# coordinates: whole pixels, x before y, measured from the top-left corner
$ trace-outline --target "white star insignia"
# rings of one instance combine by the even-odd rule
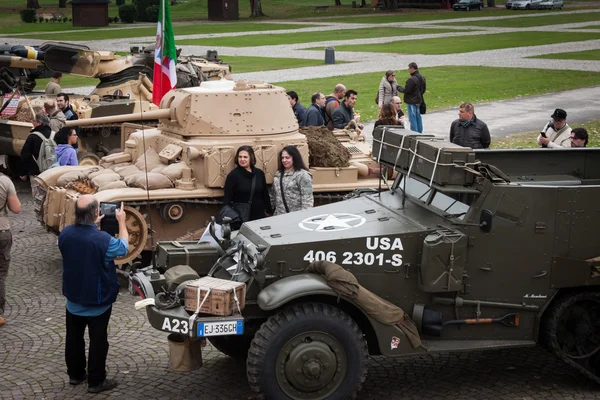
[[[333,214],[325,214],[308,218],[301,222],[299,225],[302,229],[313,231],[336,231],[352,229],[362,225],[366,222],[365,218],[357,215],[341,213],[337,213]]]

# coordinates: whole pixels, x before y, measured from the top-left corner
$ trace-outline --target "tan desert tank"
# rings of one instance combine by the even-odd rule
[[[143,118],[159,118],[158,128],[136,129],[134,124],[123,124],[123,152],[103,157],[100,166],[60,167],[51,169],[37,176],[32,182],[36,211],[43,225],[55,232],[72,223],[74,202],[81,193],[93,193],[99,202],[124,202],[130,236],[130,252],[119,263],[130,262],[145,249],[151,249],[148,232],[153,231],[153,241],[190,238],[200,233],[222,204],[223,188],[227,174],[234,168],[234,159],[237,148],[242,145],[251,145],[256,153],[257,166],[265,172],[267,183],[272,183],[277,168],[279,151],[286,145],[297,145],[312,174],[316,200],[335,201],[357,188],[376,188],[380,182],[371,171],[378,171],[378,164],[372,160],[371,147],[358,132],[348,130],[336,131],[334,141],[347,155],[345,167],[317,167],[309,164],[310,157],[307,136],[301,133],[283,88],[261,82],[223,81],[203,82],[200,87],[173,90],[165,95],[158,110],[144,113]],[[102,117],[103,122],[113,123],[118,120],[139,119],[139,116]],[[90,120],[68,121],[70,125],[90,123]]]
[[[31,87],[31,71],[38,71],[36,76],[43,76],[38,70],[48,70],[81,76],[99,78],[100,82],[89,95],[69,95],[72,108],[77,114],[79,119],[85,119],[117,115],[139,115],[144,112],[159,109],[152,102],[152,78],[154,62],[154,45],[145,47],[140,51],[134,47],[130,55],[120,56],[111,51],[94,51],[84,46],[54,42],[46,42],[36,49],[22,46],[15,46],[12,55],[0,55],[0,68],[4,68],[6,76],[11,69],[20,68],[24,76],[10,81],[13,86],[23,88],[22,92],[27,92],[23,79],[27,78],[27,88]],[[0,121],[0,153],[8,156],[7,162],[9,169],[17,160],[23,145],[31,129],[34,116],[31,107],[41,107],[47,99],[55,100],[55,96],[46,96],[42,93],[34,93],[29,96],[22,95],[15,114]],[[95,123],[81,127],[79,134],[79,147],[78,154],[81,164],[96,165],[99,161],[100,157],[121,149],[120,123]],[[193,56],[178,56],[177,73],[178,79],[177,88],[198,86],[203,81],[224,79],[229,76],[230,67],[219,59],[215,52],[209,52],[209,58]],[[156,127],[158,120],[145,120],[144,124]]]

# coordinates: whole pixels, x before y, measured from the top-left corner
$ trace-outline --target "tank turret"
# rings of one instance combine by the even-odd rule
[[[93,193],[99,201],[125,202],[130,230],[130,254],[119,262],[129,262],[143,250],[152,248],[147,236],[149,228],[154,234],[154,240],[172,240],[199,237],[209,220],[220,208],[226,176],[235,167],[234,160],[237,147],[249,144],[255,151],[257,167],[263,170],[269,185],[278,167],[278,154],[286,145],[296,145],[312,173],[316,204],[338,200],[357,188],[376,188],[379,183],[377,176],[369,173],[378,170],[376,162],[372,160],[371,147],[358,132],[327,131],[316,134],[318,149],[311,150],[311,132],[301,133],[283,88],[260,82],[222,80],[203,82],[200,87],[172,90],[163,97],[159,109],[131,115],[104,117],[68,122],[68,126],[91,124],[114,124],[126,121],[159,120],[157,128],[140,128],[133,124],[123,124],[121,137],[123,151],[103,157],[99,166],[53,168],[41,174],[31,182],[39,218],[47,228],[56,232],[73,222],[73,203],[81,193]],[[331,152],[340,154],[342,161],[334,165],[317,164],[315,156],[326,145],[331,147]]]
[[[122,150],[122,143],[120,135],[120,124],[105,122],[101,123],[96,117],[120,115],[136,115],[158,109],[152,102],[152,80],[154,61],[154,46],[148,46],[140,51],[136,49],[129,55],[122,56],[110,51],[94,51],[85,46],[58,42],[46,42],[38,47],[16,46],[0,46],[0,92],[9,92],[18,87],[23,94],[31,91],[35,85],[35,77],[49,77],[53,71],[89,77],[95,77],[101,80],[89,95],[69,95],[70,104],[80,120],[94,118],[94,122],[86,124],[79,130],[79,147],[78,156],[81,163],[96,165],[101,157],[113,152]],[[195,56],[179,56],[177,65],[178,87],[187,87],[196,86],[206,80],[220,80],[228,76],[230,67],[211,54],[211,60]],[[15,124],[5,129],[5,140],[0,140],[0,154],[18,156],[29,131]],[[16,114],[3,117],[10,121],[6,124],[11,125],[12,121],[33,122],[31,107],[42,106],[44,102],[55,96],[33,95],[28,103],[22,95]],[[147,125],[156,126],[157,119],[145,119]],[[10,161],[12,165],[19,161],[16,158]],[[129,121],[141,121],[138,117]],[[11,132],[19,132],[15,137]]]

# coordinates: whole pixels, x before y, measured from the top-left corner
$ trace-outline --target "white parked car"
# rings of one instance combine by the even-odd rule
[[[539,4],[538,8],[543,9],[558,9],[562,10],[564,3],[563,5],[563,0],[544,0],[539,3]]]
[[[512,2],[512,4],[511,8],[514,9],[524,9],[526,10],[535,9],[539,8],[539,3],[540,5],[541,0],[517,0]]]

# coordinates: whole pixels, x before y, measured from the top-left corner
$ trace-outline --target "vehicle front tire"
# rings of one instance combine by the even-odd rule
[[[549,311],[548,315],[543,321],[542,339],[550,351],[560,358],[585,370],[595,376],[597,381],[600,376],[600,343],[598,339],[600,335],[600,293],[586,292],[562,298],[555,303]]]
[[[528,3],[525,8],[526,10],[530,10],[531,8],[531,7]]]
[[[367,344],[358,325],[344,312],[333,306],[317,303],[307,303],[293,306],[270,317],[262,326],[255,336],[248,353],[247,368],[248,379],[251,389],[262,398],[280,400],[301,398],[307,400],[319,400],[323,399],[336,400],[355,399],[366,378],[367,368]]]

